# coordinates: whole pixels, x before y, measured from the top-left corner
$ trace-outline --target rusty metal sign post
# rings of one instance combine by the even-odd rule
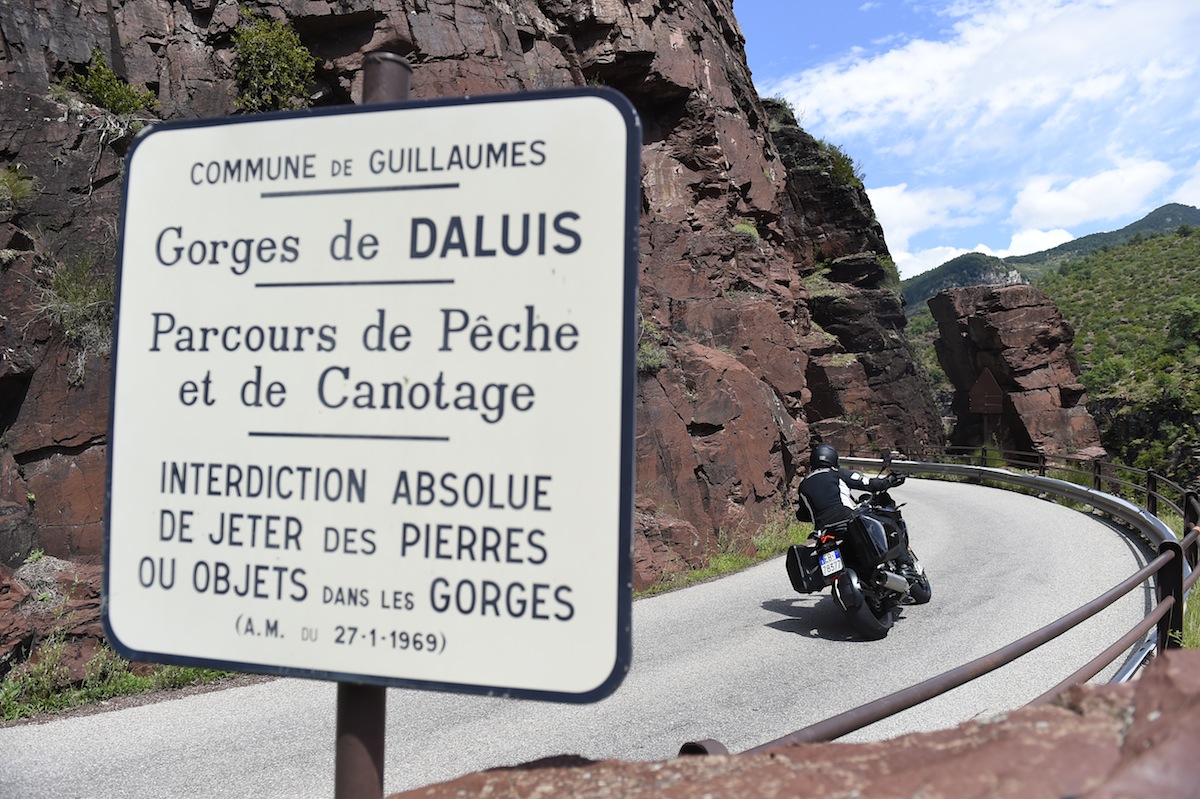
[[[339,681],[337,692],[335,761],[335,799],[380,799],[383,795],[386,730],[386,687],[382,686]],[[388,52],[373,52],[364,57],[363,103],[406,101],[410,94],[412,69],[408,61],[399,55]]]
[[[383,795],[386,739],[386,687],[382,686],[339,681],[337,691],[335,762],[335,799],[381,799]],[[373,52],[364,57],[363,104],[408,100],[410,93],[412,69],[408,61],[399,55],[387,52]]]

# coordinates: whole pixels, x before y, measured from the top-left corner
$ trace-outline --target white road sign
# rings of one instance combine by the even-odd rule
[[[126,657],[305,677],[592,702],[616,690],[630,662],[633,407],[640,127],[632,105],[615,91],[583,89],[158,124],[137,139],[128,158],[121,238],[106,537],[105,619],[110,641]]]

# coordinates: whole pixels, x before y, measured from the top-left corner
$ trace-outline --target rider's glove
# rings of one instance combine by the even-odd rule
[[[895,487],[901,485],[905,482],[906,477],[902,474],[890,474],[890,479],[892,487]]]

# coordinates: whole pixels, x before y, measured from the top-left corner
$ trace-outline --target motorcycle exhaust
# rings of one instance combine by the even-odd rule
[[[904,577],[898,574],[884,570],[880,570],[874,574],[874,580],[877,585],[891,591],[898,593],[907,593],[909,589],[909,583]]]

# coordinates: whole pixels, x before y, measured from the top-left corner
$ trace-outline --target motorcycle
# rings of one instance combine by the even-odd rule
[[[931,600],[932,590],[929,579],[909,544],[908,530],[898,505],[886,488],[859,495],[853,517],[842,524],[826,528],[816,540],[789,548],[786,559],[787,572],[793,588],[800,593],[816,593],[830,586],[837,605],[848,614],[855,629],[865,638],[875,641],[886,637],[892,626],[896,607],[902,604],[924,604]],[[903,483],[904,475],[894,475],[893,486]],[[880,476],[890,465],[890,458],[885,457]]]

